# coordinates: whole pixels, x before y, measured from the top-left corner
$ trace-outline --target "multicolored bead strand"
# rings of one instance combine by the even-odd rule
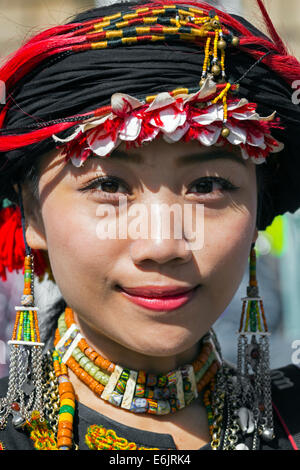
[[[105,359],[92,349],[81,335],[75,323],[72,310],[68,306],[59,319],[55,337],[55,343],[57,351],[61,356],[61,360],[98,396],[114,405],[136,413],[146,413],[160,415],[171,413],[183,408],[191,403],[216,374],[220,366],[220,361],[211,339],[204,339],[200,353],[193,364],[182,367],[178,370],[163,374],[157,375],[143,371],[135,371],[124,368]],[[73,332],[77,332],[75,338]]]
[[[208,421],[209,431],[211,438],[212,438],[213,431],[214,427],[213,422],[214,424],[214,414],[213,414],[211,398],[213,392],[215,388],[215,381],[216,380],[212,379],[209,385],[206,389],[203,395],[203,402],[206,408]]]
[[[72,385],[68,377],[68,370],[65,364],[62,363],[60,355],[54,349],[53,356],[53,363],[55,374],[58,380],[60,400],[60,405],[58,421],[57,446],[58,450],[71,450],[73,445],[73,421],[75,409],[75,393]]]
[[[11,340],[7,342],[10,346],[10,357],[9,384],[6,398],[0,398],[0,427],[5,428],[8,416],[12,414],[12,423],[16,428],[20,428],[26,425],[26,422],[30,422],[34,412],[35,420],[37,415],[43,420],[42,383],[42,356],[44,343],[41,343],[37,316],[38,308],[34,306],[34,276],[33,255],[27,253],[24,260],[24,285],[23,294],[21,298],[21,306],[15,306],[16,317]],[[23,368],[24,374],[19,373]]]

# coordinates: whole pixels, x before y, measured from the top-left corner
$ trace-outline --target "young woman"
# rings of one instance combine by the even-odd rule
[[[6,449],[262,449],[289,449],[298,447],[292,432],[286,432],[294,415],[286,405],[295,405],[300,372],[293,364],[283,370],[292,386],[271,389],[269,366],[267,321],[255,274],[255,243],[259,231],[267,227],[276,215],[297,210],[300,205],[298,184],[299,164],[295,145],[300,116],[299,107],[292,99],[292,84],[300,70],[298,60],[288,55],[261,2],[259,3],[272,39],[267,38],[245,20],[213,9],[203,2],[152,2],[147,5],[135,1],[84,12],[68,24],[41,33],[27,42],[1,69],[0,77],[7,87],[7,100],[1,111],[1,194],[2,200],[1,271],[24,268],[24,288],[12,338],[9,380],[1,382],[0,421],[0,440]],[[237,370],[224,362],[212,326],[230,302],[243,277],[250,253],[249,285],[237,323],[239,333]],[[47,326],[40,339],[33,289],[34,272],[40,279],[49,270],[63,297],[47,318]]]

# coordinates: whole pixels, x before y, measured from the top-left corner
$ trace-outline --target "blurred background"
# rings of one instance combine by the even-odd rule
[[[295,214],[288,214],[276,218],[271,226],[265,231],[260,233],[256,244],[257,252],[257,274],[260,292],[263,301],[271,336],[271,367],[276,368],[290,363],[293,351],[292,344],[294,340],[300,340],[300,210]],[[26,39],[42,30],[65,22],[75,14],[86,9],[115,2],[106,0],[17,0],[0,0],[0,60],[18,48]],[[8,362],[6,342],[11,336],[14,320],[14,306],[19,304],[23,283],[23,275],[10,274],[6,283],[0,281],[0,378],[8,373]],[[266,0],[265,4],[278,31],[289,47],[289,52],[300,59],[300,0]],[[242,307],[241,297],[245,297],[249,275],[247,269],[241,284],[233,300],[214,326],[222,348],[223,355],[228,361],[236,363],[236,332],[238,328]],[[243,16],[256,25],[259,29],[264,30],[256,4],[253,0],[210,0],[211,4]],[[36,287],[37,303],[41,311],[58,295],[56,285],[46,280]]]

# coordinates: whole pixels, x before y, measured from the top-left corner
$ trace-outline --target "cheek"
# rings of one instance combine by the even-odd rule
[[[104,288],[110,273],[123,248],[122,241],[118,240],[99,238],[97,230],[99,219],[96,214],[96,210],[87,210],[86,205],[68,203],[68,197],[60,198],[59,206],[54,199],[46,202],[43,209],[43,216],[47,237],[48,253],[54,277],[63,295],[67,301],[79,295],[86,297],[87,291],[102,290],[101,295],[105,295]]]
[[[242,280],[246,267],[256,226],[256,212],[255,201],[253,201],[253,205],[250,210],[240,211],[229,211],[232,213],[222,216],[205,218],[204,241],[204,248],[198,252],[199,269],[206,285],[208,294],[211,301],[216,307],[216,311],[222,312],[231,301]]]

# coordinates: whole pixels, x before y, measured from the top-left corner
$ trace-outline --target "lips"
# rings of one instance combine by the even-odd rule
[[[131,288],[125,287],[119,287],[120,292],[129,300],[136,304],[152,310],[161,311],[168,311],[176,309],[184,305],[193,298],[199,285],[193,287],[163,286],[147,286]]]
[[[192,290],[195,287],[187,287],[165,286],[146,286],[142,287],[136,287],[134,288],[122,287],[123,290],[129,294],[138,296],[158,298],[159,297],[164,297],[177,295],[186,293]]]

